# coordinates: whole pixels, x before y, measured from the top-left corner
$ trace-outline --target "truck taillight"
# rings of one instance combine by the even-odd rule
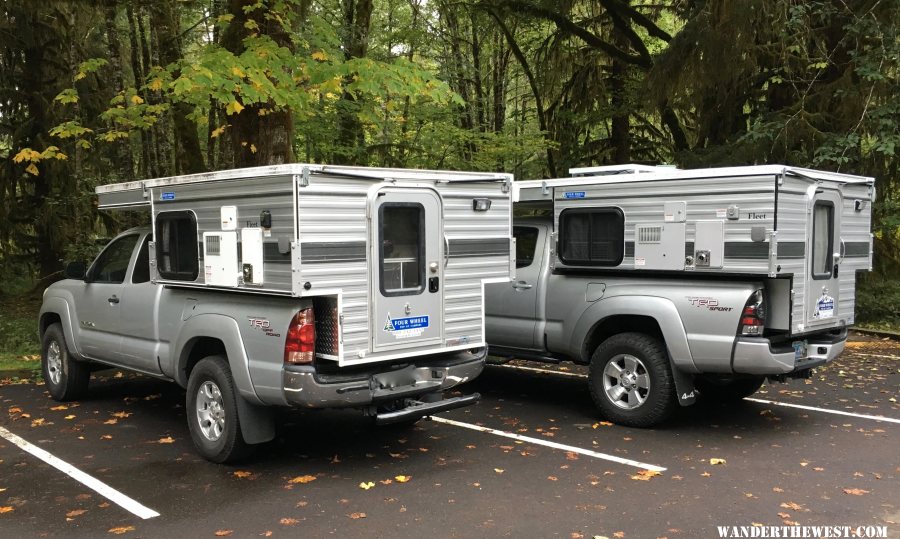
[[[760,336],[764,333],[765,319],[765,309],[764,305],[763,294],[761,290],[757,290],[749,299],[744,307],[741,317],[740,328],[739,333],[743,335],[756,336]]]
[[[284,348],[284,362],[292,364],[308,364],[313,362],[315,351],[315,327],[314,312],[312,308],[308,308],[299,311],[292,319],[287,332]]]

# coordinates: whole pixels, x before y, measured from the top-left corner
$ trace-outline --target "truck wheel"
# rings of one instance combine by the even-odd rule
[[[220,356],[210,356],[199,361],[191,372],[188,382],[186,400],[186,414],[192,439],[199,453],[208,460],[218,463],[234,462],[248,456],[252,449],[243,439],[237,408],[237,398],[231,373],[226,360]]]
[[[695,380],[695,386],[700,392],[702,398],[711,398],[719,401],[732,403],[740,401],[746,397],[750,396],[757,392],[765,380],[765,376],[752,376],[736,378],[730,377],[698,376]]]
[[[59,401],[70,401],[82,397],[87,391],[90,378],[90,366],[72,358],[67,348],[63,331],[60,323],[54,323],[47,328],[42,339],[42,352],[41,357],[43,378],[48,391],[53,399]]]
[[[666,419],[673,411],[676,405],[675,387],[664,345],[657,339],[642,333],[623,333],[612,336],[600,345],[593,354],[589,370],[589,384],[593,400],[603,414],[615,423],[636,427],[650,427]]]

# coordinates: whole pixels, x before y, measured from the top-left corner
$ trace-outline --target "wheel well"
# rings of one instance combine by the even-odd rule
[[[182,350],[181,357],[179,375],[177,382],[185,388],[191,372],[196,364],[203,358],[214,355],[219,355],[223,357],[227,357],[225,345],[221,340],[209,337],[199,337],[189,341]]]
[[[650,316],[632,315],[618,315],[606,318],[597,323],[589,332],[582,348],[581,359],[583,363],[589,363],[593,353],[600,344],[613,335],[626,332],[636,332],[650,335],[657,338],[664,343],[665,340],[658,322]]]
[[[49,312],[42,315],[39,322],[39,334],[42,338],[44,333],[49,326],[55,323],[61,323],[61,317],[56,313]]]

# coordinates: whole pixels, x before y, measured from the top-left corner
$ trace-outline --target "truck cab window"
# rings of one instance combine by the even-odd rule
[[[518,226],[514,228],[514,235],[516,239],[516,268],[522,268],[530,266],[533,262],[536,255],[537,243],[539,232],[538,228]]]
[[[812,261],[812,276],[816,279],[831,278],[832,274],[833,232],[834,228],[833,219],[834,206],[829,202],[819,201],[815,203],[813,214]]]
[[[132,275],[132,283],[135,284],[150,282],[149,260],[149,247],[150,235],[147,235],[141,245],[135,264]]]
[[[588,208],[584,209],[566,209],[560,215],[559,228],[560,258],[564,263],[574,265],[605,266],[619,266],[624,256],[624,214],[617,208]]]
[[[88,276],[91,282],[120,284],[124,282],[129,262],[138,238],[137,234],[131,234],[117,239],[110,244],[97,258],[89,271]]]
[[[156,218],[155,242],[156,254],[159,275],[165,279],[185,281],[195,281],[199,275],[197,227],[196,218],[192,212],[178,211],[176,212],[161,212]]]
[[[421,293],[424,288],[425,251],[424,244],[424,209],[421,204],[409,203],[383,204],[379,209],[380,233],[380,250],[381,286],[383,295],[409,295]]]

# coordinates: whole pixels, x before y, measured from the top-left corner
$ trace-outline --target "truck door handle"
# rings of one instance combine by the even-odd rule
[[[533,288],[533,285],[528,283],[524,281],[517,281],[513,283],[512,287],[517,290],[525,290]]]
[[[111,304],[117,304],[120,302],[119,298],[115,295],[111,296],[113,297],[108,298],[108,302]]]

